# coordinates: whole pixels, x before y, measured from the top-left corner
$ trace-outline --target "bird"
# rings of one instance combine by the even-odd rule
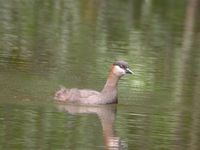
[[[123,76],[126,74],[133,74],[133,72],[129,67],[129,66],[127,62],[122,60],[119,60],[112,63],[110,71],[108,75],[107,80],[102,90],[101,91],[97,91],[88,89],[82,89],[74,88],[68,89],[64,87],[61,87],[55,94],[55,100],[63,102],[90,105],[109,104],[114,104],[118,103],[118,82],[122,76]]]

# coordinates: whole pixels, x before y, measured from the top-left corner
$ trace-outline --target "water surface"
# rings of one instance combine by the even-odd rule
[[[45,1],[9,0],[0,2],[0,95],[0,149],[89,149],[178,149],[182,150],[187,149],[193,150],[199,149],[200,133],[199,127],[200,121],[200,58],[200,16],[200,5],[198,0],[179,1],[167,0],[158,1],[154,0],[113,0],[109,1],[101,0],[81,0]],[[106,106],[80,106],[56,103],[53,99],[54,92],[62,85],[68,87],[90,88],[100,91],[105,82],[111,63],[120,59],[128,61],[130,66],[135,72],[134,76],[125,76],[119,83],[119,104]]]

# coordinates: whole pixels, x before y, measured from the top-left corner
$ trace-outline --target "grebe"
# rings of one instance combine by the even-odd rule
[[[112,64],[110,73],[109,74],[105,85],[101,92],[95,91],[96,90],[82,89],[73,88],[71,89],[67,89],[63,87],[59,90],[56,92],[55,97],[56,100],[65,102],[83,104],[90,104],[88,105],[95,104],[107,104],[116,103],[118,102],[117,97],[118,90],[117,89],[117,85],[119,80],[123,75],[128,74],[133,74],[133,72],[129,69],[128,64],[127,62],[123,61],[117,61]]]

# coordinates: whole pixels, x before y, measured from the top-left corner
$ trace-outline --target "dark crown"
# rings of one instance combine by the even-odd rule
[[[128,68],[128,63],[122,60],[118,61],[116,61],[112,64],[115,65],[125,68]]]

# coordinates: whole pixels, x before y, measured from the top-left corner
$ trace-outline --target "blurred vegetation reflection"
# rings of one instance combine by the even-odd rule
[[[188,149],[192,150],[199,149],[200,133],[199,125],[200,121],[200,31],[200,4],[199,0],[113,0],[55,0],[32,0],[0,0],[0,6],[0,111],[0,149],[90,149],[102,149],[102,146],[106,148],[105,139],[106,132],[100,132],[102,128],[99,120],[91,115],[72,115],[58,109],[57,105],[52,104],[53,93],[59,86],[101,89],[105,81],[110,64],[117,59],[123,59],[129,62],[136,75],[132,77],[128,77],[120,81],[119,92],[119,104],[117,108],[116,119],[112,132],[113,136],[128,145],[125,149]],[[90,136],[90,130],[98,132]]]

